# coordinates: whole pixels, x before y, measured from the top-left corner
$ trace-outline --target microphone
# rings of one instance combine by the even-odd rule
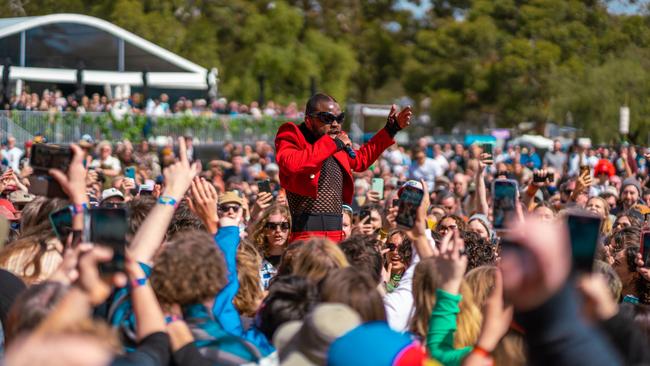
[[[345,150],[350,158],[354,159],[356,158],[356,154],[350,145],[345,145]]]

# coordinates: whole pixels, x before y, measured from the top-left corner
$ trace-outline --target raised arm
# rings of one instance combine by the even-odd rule
[[[487,195],[485,183],[485,171],[486,165],[492,165],[493,162],[491,154],[483,153],[479,160],[479,168],[477,172],[475,178],[476,192],[475,201],[477,213],[483,214],[487,216],[489,215],[489,207],[487,199]]]
[[[182,137],[178,139],[180,161],[166,168],[164,172],[165,182],[165,187],[163,192],[159,199],[159,203],[154,206],[143,223],[130,244],[129,250],[129,254],[131,258],[139,262],[147,264],[151,264],[153,256],[160,246],[164,238],[168,226],[171,221],[173,215],[177,204],[182,200],[193,179],[198,173],[200,168],[197,161],[190,165],[187,159],[185,140]],[[165,203],[160,203],[162,199]]]

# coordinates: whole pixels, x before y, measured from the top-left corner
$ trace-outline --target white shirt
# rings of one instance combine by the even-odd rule
[[[435,178],[441,169],[438,163],[433,159],[429,158],[425,158],[424,164],[420,166],[415,160],[412,164],[409,171],[409,175],[410,179],[418,180],[423,179],[425,180],[428,186],[430,192],[433,191],[435,183]]]
[[[11,167],[15,172],[19,172],[19,166],[20,160],[23,156],[23,152],[20,148],[16,147],[10,148],[12,149],[2,151],[4,157],[7,159],[9,167]]]
[[[120,161],[116,157],[110,156],[105,159],[106,160],[101,160],[97,159],[93,160],[90,166],[90,167],[114,170],[118,172],[122,171],[121,170],[121,166]]]
[[[415,248],[412,248],[413,254],[411,263],[401,278],[398,287],[392,292],[385,295],[383,299],[388,323],[391,329],[400,332],[408,332],[410,320],[414,309],[414,301],[412,291],[412,287],[413,277],[416,265],[419,263],[420,259]],[[426,232],[429,239],[429,243],[432,247],[436,244],[431,237],[431,233],[428,229]]]

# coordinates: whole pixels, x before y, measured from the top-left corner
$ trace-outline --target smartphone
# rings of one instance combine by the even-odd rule
[[[412,228],[415,224],[417,212],[423,198],[424,192],[417,188],[407,186],[403,190],[400,196],[398,206],[398,213],[396,219],[397,224],[407,228]]]
[[[594,257],[596,252],[598,241],[600,235],[601,219],[600,217],[586,213],[572,213],[567,216],[567,222],[572,254],[573,269],[582,272],[591,272],[593,268]]]
[[[640,253],[644,262],[644,267],[646,268],[650,268],[650,231],[642,231],[641,236],[641,238]]]
[[[483,153],[492,155],[493,153],[492,144],[488,143],[486,143],[482,145],[482,149]]]
[[[264,179],[266,180],[258,181],[257,183],[259,192],[265,192],[272,193],[272,192],[269,179]]]
[[[590,173],[590,169],[589,166],[580,166],[580,176],[585,175]]]
[[[360,222],[365,218],[370,216],[371,214],[370,210],[364,209],[362,209],[359,214],[359,222]],[[369,222],[366,222],[366,224],[369,224]]]
[[[33,144],[31,151],[30,164],[34,170],[34,173],[28,177],[30,183],[29,192],[36,195],[45,196],[52,198],[67,198],[67,196],[57,181],[49,175],[49,170],[54,168],[66,172],[72,160],[72,151],[69,146],[65,146],[50,144]]]
[[[517,202],[517,193],[518,185],[516,181],[508,179],[495,179],[492,184],[493,219],[495,229],[503,229],[507,220],[514,213]]]
[[[90,239],[93,244],[107,246],[113,249],[113,258],[108,262],[101,263],[99,267],[101,272],[107,274],[124,271],[125,255],[125,251],[127,243],[126,236],[128,229],[128,216],[126,208],[114,208],[98,207],[90,210]]]
[[[397,198],[395,199],[393,199],[392,202],[392,207],[397,207],[399,204],[399,199]]]
[[[72,231],[72,213],[69,207],[65,207],[61,209],[51,213],[50,212],[49,219],[52,227],[59,241],[65,245],[67,241],[68,236]]]
[[[46,172],[50,169],[55,168],[67,173],[67,171],[72,159],[72,151],[70,147],[66,146],[51,144],[33,144],[31,151],[30,164],[34,171],[44,171]]]
[[[125,177],[135,180],[136,176],[136,171],[135,167],[128,167],[126,168],[125,169]]]
[[[372,178],[372,181],[371,190],[378,192],[380,197],[379,196],[380,201],[384,199],[384,179],[382,178]]]
[[[542,183],[546,181],[547,180],[547,176],[542,176],[538,174],[534,174],[533,177],[533,182],[538,183]]]

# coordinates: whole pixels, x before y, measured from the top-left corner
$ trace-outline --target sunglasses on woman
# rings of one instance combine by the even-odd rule
[[[220,205],[219,208],[220,211],[224,212],[228,212],[231,210],[236,213],[238,212],[241,207],[238,205]]]
[[[265,226],[266,229],[273,231],[277,230],[279,227],[282,231],[286,231],[289,230],[290,226],[291,225],[287,222],[267,222]]]
[[[336,121],[340,124],[342,124],[344,120],[345,116],[344,112],[340,113],[338,116],[333,114],[333,113],[322,111],[320,112],[316,112],[311,114],[310,116],[313,117],[318,118],[322,123],[327,124],[331,124],[335,122],[333,121]]]

